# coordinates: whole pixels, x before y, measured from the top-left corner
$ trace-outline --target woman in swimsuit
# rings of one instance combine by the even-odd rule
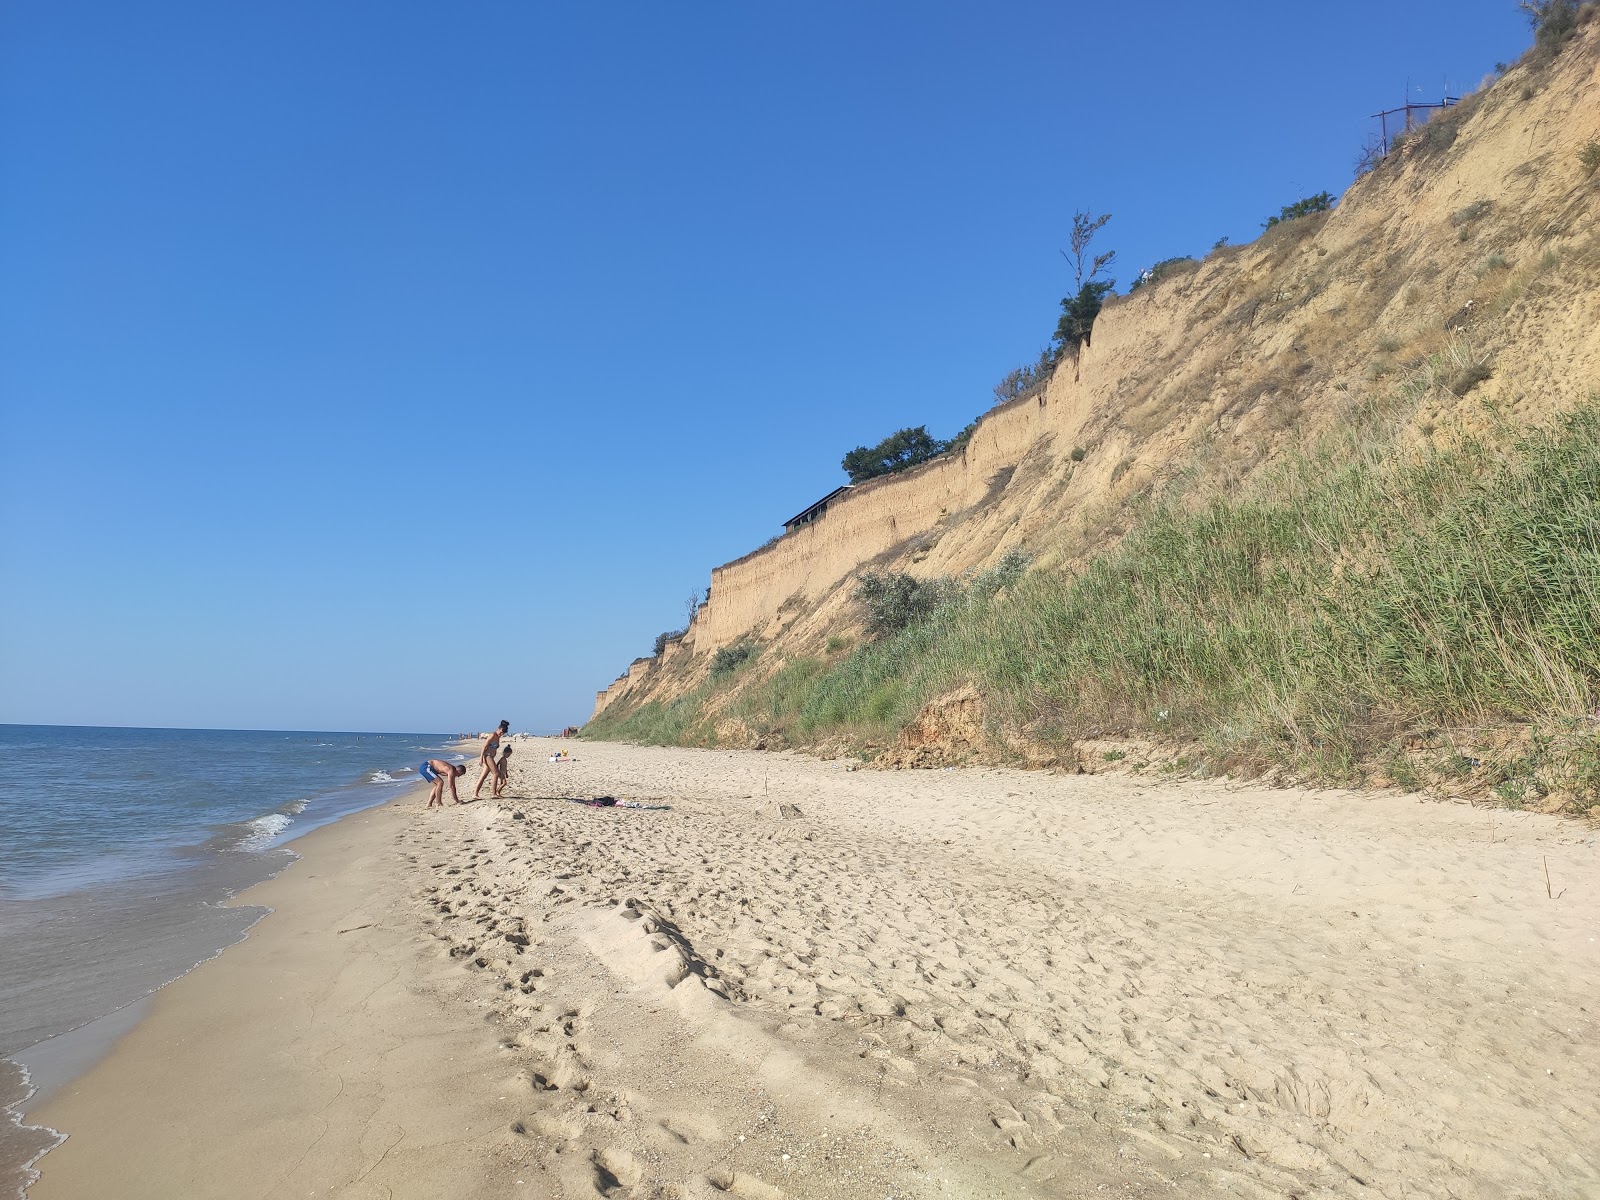
[[[495,756],[500,740],[509,729],[509,722],[503,719],[495,730],[489,735],[480,753],[481,774],[474,791],[474,799],[480,798],[482,784],[495,774]]]
[[[492,788],[492,794],[495,799],[500,797],[508,781],[509,761],[514,748],[508,744],[501,747],[500,756],[496,764],[496,771],[495,778]]]
[[[422,763],[418,773],[432,784],[428,807],[443,806],[442,795],[447,780],[451,794],[456,804],[462,804],[456,790],[456,778],[464,774],[467,768],[461,763],[453,763],[437,759],[430,759]]]

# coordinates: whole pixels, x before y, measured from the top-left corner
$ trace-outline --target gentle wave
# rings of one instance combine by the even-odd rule
[[[231,849],[235,851],[256,852],[269,848],[273,840],[293,823],[292,817],[280,812],[265,815],[244,823],[243,828],[247,831]]]

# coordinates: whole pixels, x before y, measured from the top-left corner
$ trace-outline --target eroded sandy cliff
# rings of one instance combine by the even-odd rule
[[[1590,20],[1553,64],[1523,63],[1455,109],[1349,189],[1333,213],[1284,223],[1249,245],[1217,251],[1192,268],[1108,304],[1080,357],[1063,365],[1041,393],[987,412],[963,452],[857,488],[834,503],[820,520],[712,572],[710,598],[683,639],[654,659],[643,659],[597,697],[596,713],[617,702],[673,697],[704,679],[713,651],[747,637],[778,648],[774,662],[851,628],[856,618],[848,597],[852,577],[868,565],[930,576],[981,568],[1015,546],[1045,560],[1074,559],[1121,535],[1130,499],[1185,470],[1223,483],[1250,475],[1286,446],[1333,427],[1372,395],[1410,386],[1418,437],[1450,422],[1531,421],[1577,402],[1600,386],[1600,178],[1585,172],[1579,150],[1600,138],[1600,20]]]

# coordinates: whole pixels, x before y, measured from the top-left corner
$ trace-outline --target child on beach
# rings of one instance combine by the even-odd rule
[[[496,798],[500,797],[508,779],[509,760],[513,749],[512,745],[506,745],[501,748],[500,756],[495,766],[496,772],[491,794]]]
[[[496,768],[495,758],[497,749],[502,738],[509,731],[509,721],[502,720],[496,729],[488,737],[480,753],[480,763],[482,770],[474,792],[474,799],[480,798],[483,783],[495,774]]]
[[[463,763],[453,763],[437,759],[431,759],[422,763],[418,773],[432,784],[432,789],[427,807],[443,806],[443,791],[447,780],[452,797],[456,804],[463,804],[456,791],[456,778],[465,774],[466,768]]]

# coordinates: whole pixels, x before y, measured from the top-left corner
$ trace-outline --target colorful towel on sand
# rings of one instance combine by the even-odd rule
[[[670,810],[671,805],[651,805],[629,800],[620,800],[610,796],[598,796],[590,798],[569,797],[572,802],[592,807],[619,807],[637,810],[652,811]]]

